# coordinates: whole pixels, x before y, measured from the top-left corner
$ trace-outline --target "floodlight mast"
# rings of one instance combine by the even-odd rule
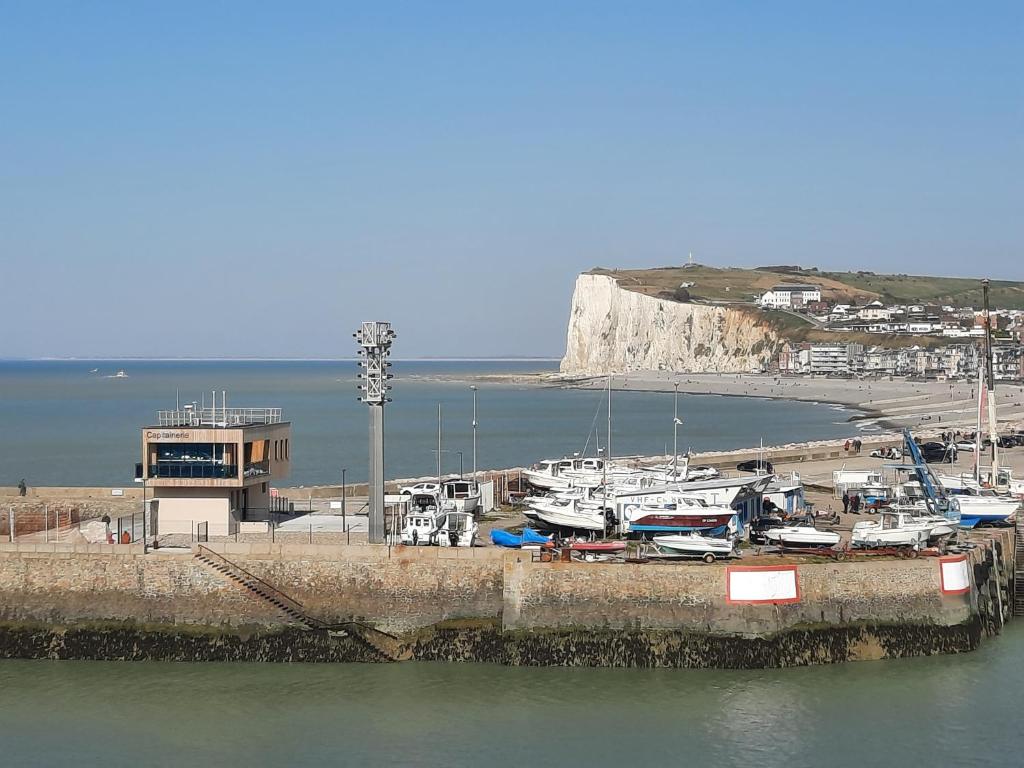
[[[358,364],[362,370],[358,377],[360,381],[358,389],[363,393],[359,399],[369,406],[369,466],[368,539],[370,543],[385,543],[384,514],[384,405],[392,400],[386,394],[393,388],[387,383],[394,376],[387,371],[392,365],[387,359],[390,354],[391,345],[396,336],[389,322],[369,321],[362,323],[360,329],[353,334],[360,348],[358,352],[360,359]]]

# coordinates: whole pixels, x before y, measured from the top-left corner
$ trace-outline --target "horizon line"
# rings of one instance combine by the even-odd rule
[[[226,362],[235,361],[244,362],[348,362],[357,361],[359,357],[222,357],[176,357],[114,356],[92,357],[64,356],[12,357],[0,356],[0,361],[7,362],[123,362],[127,361],[150,362]],[[443,356],[397,357],[391,359],[397,362],[484,362],[488,361],[501,362],[550,362],[562,360],[560,356]]]

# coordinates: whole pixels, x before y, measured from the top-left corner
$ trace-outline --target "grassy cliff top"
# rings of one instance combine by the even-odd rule
[[[695,284],[688,289],[693,300],[741,302],[751,302],[774,285],[781,283],[810,283],[821,287],[823,301],[861,304],[878,299],[887,304],[911,304],[916,303],[981,307],[982,291],[980,279],[878,274],[867,272],[829,272],[791,267],[739,268],[717,268],[700,265],[689,267],[669,267],[635,270],[615,270],[596,268],[590,273],[614,276],[623,288],[651,295],[671,293],[687,281]],[[990,285],[990,301],[993,308],[1024,309],[1024,282],[993,280]]]

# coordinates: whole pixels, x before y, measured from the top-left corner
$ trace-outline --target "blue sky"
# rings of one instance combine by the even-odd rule
[[[720,265],[792,264],[1022,279],[1024,6],[1017,3],[386,3],[17,3],[0,1],[0,328],[0,356],[171,355],[349,356],[352,331],[362,319],[391,319],[399,334],[396,355],[561,354],[573,277],[592,266],[640,267],[682,262],[691,250],[699,261]]]

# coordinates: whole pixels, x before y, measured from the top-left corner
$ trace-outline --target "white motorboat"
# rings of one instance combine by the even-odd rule
[[[522,476],[534,487],[547,490],[568,488],[571,484],[571,479],[562,475],[564,471],[572,469],[573,462],[570,458],[560,460],[543,460],[522,472]]]
[[[447,480],[441,484],[441,492],[442,500],[453,503],[457,511],[475,513],[479,507],[480,501],[480,492],[477,483],[471,480],[460,479]]]
[[[441,518],[436,537],[438,545],[445,547],[472,547],[476,545],[476,540],[479,528],[472,512],[448,511]]]
[[[535,505],[531,508],[538,520],[550,526],[571,529],[604,532],[610,525],[612,516],[602,509],[587,509],[580,506],[579,499],[554,499],[549,502]]]
[[[670,553],[706,557],[731,557],[734,553],[736,541],[732,538],[723,538],[704,536],[694,532],[653,537],[653,541],[659,550]]]
[[[437,495],[428,493],[412,494],[409,505],[409,509],[400,536],[400,542],[408,546],[437,544],[437,535],[444,517],[443,507]]]
[[[769,543],[789,547],[832,547],[838,544],[842,538],[836,532],[820,530],[808,525],[795,525],[768,529],[764,531],[763,536]]]
[[[858,548],[899,547],[910,547],[919,548],[925,545],[932,534],[933,529],[942,529],[940,525],[928,518],[915,518],[909,511],[900,511],[882,510],[878,520],[862,521],[855,524],[851,536],[851,545]],[[955,525],[946,521],[945,531],[947,535],[953,533]]]

